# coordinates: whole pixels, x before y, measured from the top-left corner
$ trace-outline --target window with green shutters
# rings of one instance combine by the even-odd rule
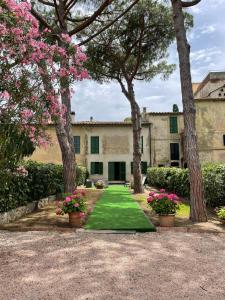
[[[97,174],[99,175],[103,175],[103,162],[91,162],[91,174],[93,175]]]
[[[180,155],[179,152],[179,143],[170,143],[170,152],[171,160],[179,160]]]
[[[80,154],[80,136],[74,136],[74,142],[75,154]]]
[[[91,136],[91,154],[99,154],[99,136]]]
[[[142,161],[141,164],[141,170],[142,174],[147,174],[147,162],[146,161]],[[133,174],[133,162],[131,162],[131,174]]]
[[[178,127],[177,116],[170,116],[170,133],[178,133]]]

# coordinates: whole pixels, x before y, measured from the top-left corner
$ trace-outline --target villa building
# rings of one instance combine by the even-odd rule
[[[74,141],[77,163],[87,167],[92,178],[102,178],[111,182],[118,181],[131,180],[132,176],[133,145],[132,130],[132,123],[127,121],[121,122],[98,122],[91,119],[90,121],[78,122],[73,122],[72,128],[74,136]],[[210,72],[202,82],[193,84],[193,89],[196,107],[196,123],[198,138],[198,147],[201,162],[225,162],[225,72]],[[144,107],[142,114],[142,172],[145,173],[148,166],[170,166],[185,167],[186,163],[185,156],[183,149],[183,135],[184,125],[182,112],[147,112]],[[47,149],[37,149],[30,159],[45,162],[61,163],[61,155],[54,127],[53,125],[49,125],[48,131],[52,138],[52,145]]]

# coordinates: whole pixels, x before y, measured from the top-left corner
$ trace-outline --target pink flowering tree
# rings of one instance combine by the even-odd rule
[[[50,0],[44,1],[40,0],[32,1],[31,13],[38,20],[42,30],[49,30],[51,35],[50,42],[58,43],[65,51],[70,47],[72,42],[71,40],[73,37],[77,44],[81,45],[85,44],[111,26],[126,14],[140,0],[124,1],[104,0],[100,1],[82,0],[77,1],[65,0]],[[62,155],[65,190],[68,192],[72,192],[74,188],[75,176],[75,168],[74,166],[75,156],[71,126],[71,92],[70,88],[71,84],[68,74],[64,73],[64,75],[60,81],[61,99],[66,108],[65,117],[65,123],[60,122],[56,123],[56,132]],[[61,61],[61,66],[64,71],[68,70],[70,66],[70,61],[68,57],[65,57],[63,61]],[[48,78],[47,71],[44,78]],[[48,79],[44,81],[49,83]],[[46,86],[47,90],[50,87]]]
[[[0,83],[0,119],[1,125],[13,124],[17,126],[18,130],[27,134],[32,142],[35,146],[45,145],[49,139],[45,130],[48,123],[53,122],[61,129],[66,122],[66,111],[68,109],[62,100],[63,95],[68,91],[62,88],[61,83],[66,80],[69,86],[75,80],[82,80],[88,76],[87,72],[82,65],[86,58],[79,47],[73,44],[67,35],[61,34],[57,43],[50,43],[51,33],[48,29],[39,32],[39,24],[35,17],[30,13],[31,6],[25,2],[18,3],[13,0],[0,0],[0,73],[2,79]],[[67,65],[63,64],[66,59]],[[60,47],[62,43],[65,47]]]

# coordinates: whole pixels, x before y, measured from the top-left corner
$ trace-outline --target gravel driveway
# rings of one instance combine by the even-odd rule
[[[21,300],[69,299],[82,300],[86,299],[109,300],[137,300],[144,299],[148,300],[201,299],[225,299],[225,235],[171,232],[138,234],[134,235],[115,234],[65,233],[61,234],[53,232],[25,232],[24,233],[0,231],[0,300]]]

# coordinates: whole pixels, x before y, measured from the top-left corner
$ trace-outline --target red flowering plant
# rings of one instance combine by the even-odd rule
[[[178,196],[175,194],[169,193],[165,193],[165,189],[161,189],[160,192],[150,192],[148,197],[147,200],[148,205],[158,214],[160,215],[164,215],[175,214],[181,202],[179,200]]]
[[[62,215],[66,213],[78,212],[80,213],[80,217],[83,217],[85,214],[86,208],[85,193],[84,191],[80,191],[76,190],[71,194],[73,195],[67,195],[65,196],[63,201],[57,203],[56,214],[58,215]]]

